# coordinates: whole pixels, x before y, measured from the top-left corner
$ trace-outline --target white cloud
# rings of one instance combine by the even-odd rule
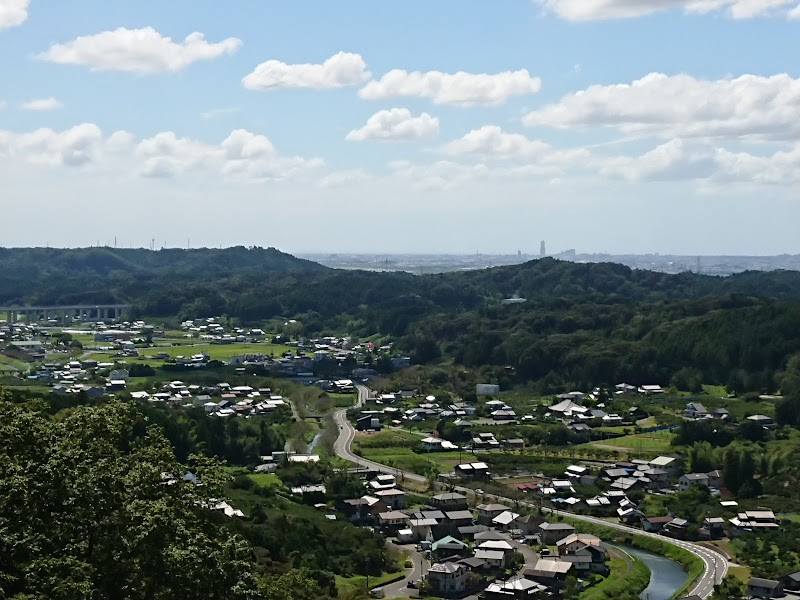
[[[744,152],[734,152],[707,144],[675,139],[662,144],[640,156],[620,156],[608,158],[597,158],[594,162],[602,176],[613,178],[621,178],[633,181],[680,181],[703,180],[728,184],[732,182],[745,182],[759,184],[791,184],[800,181],[800,143],[787,150],[779,150],[770,155],[755,155]]]
[[[317,187],[327,189],[343,187],[361,183],[370,179],[370,175],[362,169],[349,170],[334,172],[325,176],[318,181]]]
[[[49,166],[64,166],[77,167],[92,162],[101,153],[106,140],[98,126],[90,123],[84,123],[58,133],[48,127],[25,133],[0,132],[0,154],[9,158],[18,158],[33,164]]]
[[[198,61],[214,59],[226,54],[231,55],[241,47],[241,41],[235,38],[229,38],[217,43],[207,42],[203,34],[198,32],[190,33],[182,43],[176,43],[169,37],[164,36],[151,27],[139,29],[130,29],[122,28],[93,35],[83,36],[64,44],[57,44],[37,56],[42,60],[62,64],[84,65],[94,70],[114,70],[144,74],[168,71],[172,72],[181,70]]]
[[[365,61],[359,54],[340,52],[326,60],[321,64],[289,64],[276,60],[269,60],[260,64],[249,74],[243,78],[243,84],[247,89],[263,91],[281,88],[302,88],[325,89],[336,88],[357,85],[369,79],[371,75],[367,69]]]
[[[471,131],[459,139],[448,143],[442,148],[445,153],[453,155],[460,155],[475,154],[502,158],[541,154],[551,149],[550,145],[538,140],[531,140],[523,135],[504,132],[499,126],[489,125]]]
[[[304,170],[317,168],[325,163],[320,159],[307,159],[300,157],[285,157],[280,155],[266,136],[239,129],[234,131],[218,145],[209,144],[188,138],[182,138],[171,132],[163,132],[138,144],[136,154],[144,160],[141,175],[148,177],[170,177],[195,170],[206,169],[217,171],[228,179],[246,181],[285,180]]]
[[[737,78],[711,81],[699,80],[687,75],[668,76],[660,73],[652,73],[630,84],[596,85],[564,97],[557,103],[545,106],[526,115],[522,122],[529,126],[548,126],[560,128],[585,127],[602,127],[615,128],[627,133],[657,135],[665,137],[728,137],[757,136],[773,139],[796,139],[800,134],[800,80],[785,74],[770,76],[744,75]]]
[[[64,106],[60,101],[53,97],[43,99],[37,99],[25,102],[23,102],[20,106],[23,110],[40,111],[47,111],[60,109]]]
[[[20,25],[26,21],[28,17],[28,8],[31,0],[0,0],[0,31]]]
[[[790,6],[795,4],[798,0],[537,0],[546,10],[555,14],[564,19],[572,21],[586,21],[640,17],[672,9],[680,9],[689,14],[705,14],[722,11],[734,19],[746,19],[760,17],[782,16],[790,18],[799,9],[787,10]]]
[[[414,140],[437,135],[439,131],[439,119],[423,112],[419,117],[414,117],[407,108],[394,108],[389,110],[382,110],[372,115],[363,127],[350,131],[345,138],[348,141],[384,140]]]
[[[493,74],[479,74],[460,72],[451,74],[438,71],[420,72],[410,72],[396,68],[382,76],[380,80],[371,81],[359,91],[359,96],[368,100],[376,100],[403,97],[418,97],[431,98],[435,104],[446,104],[460,106],[489,105],[500,105],[513,96],[537,93],[541,87],[541,79],[531,76],[527,70],[509,71]]]
[[[118,173],[137,173],[145,177],[172,177],[191,172],[221,175],[227,180],[248,181],[283,180],[324,165],[322,159],[280,155],[267,137],[244,130],[234,130],[219,145],[181,136],[170,130],[139,141],[131,132],[117,131],[106,137],[96,124],[85,123],[60,132],[45,128],[26,133],[18,133],[0,130],[0,157],[45,166],[81,166],[91,164]]]

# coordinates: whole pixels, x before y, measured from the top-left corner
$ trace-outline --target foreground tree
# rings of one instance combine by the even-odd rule
[[[133,406],[116,402],[100,407],[81,407],[58,419],[12,403],[0,393],[0,596],[27,600],[35,598],[62,599],[239,599],[263,597],[263,589],[251,574],[252,554],[247,543],[230,533],[222,524],[223,516],[209,510],[220,493],[222,479],[217,468],[204,459],[195,459],[193,469],[202,485],[181,479],[187,470],[177,462],[171,446],[158,430],[148,424]]]

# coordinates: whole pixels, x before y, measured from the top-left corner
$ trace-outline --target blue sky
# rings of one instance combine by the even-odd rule
[[[388,2],[360,1],[135,2],[0,0],[0,205],[0,245],[82,246],[113,241],[129,246],[172,246],[271,245],[290,252],[536,252],[541,238],[554,250],[699,254],[800,254],[800,0],[512,0],[496,3],[461,0]]]

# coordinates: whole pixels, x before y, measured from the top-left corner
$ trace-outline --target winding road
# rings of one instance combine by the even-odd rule
[[[728,572],[728,560],[719,553],[699,544],[678,540],[594,517],[572,513],[562,510],[542,509],[552,513],[560,512],[578,520],[613,528],[631,534],[650,537],[686,550],[702,560],[704,564],[704,571],[693,588],[687,594],[706,598],[712,595],[715,584],[722,581]],[[346,409],[341,409],[333,415],[339,427],[339,435],[334,445],[334,451],[338,456],[356,464],[366,466],[378,471],[396,475],[399,469],[367,460],[352,453],[351,447],[356,431],[346,417]],[[370,395],[369,389],[362,385],[357,385],[358,399],[355,406],[360,408]],[[421,482],[425,482],[427,478],[411,472],[402,472],[404,479]],[[468,488],[454,487],[457,492],[474,495],[474,491]],[[497,501],[513,505],[513,499],[498,496]],[[520,505],[535,508],[534,504],[520,501]]]

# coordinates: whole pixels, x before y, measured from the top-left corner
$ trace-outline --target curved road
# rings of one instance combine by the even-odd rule
[[[701,559],[704,564],[704,571],[695,585],[687,595],[696,595],[702,598],[710,597],[714,590],[714,585],[724,579],[728,570],[728,560],[717,552],[695,543],[679,540],[647,532],[620,524],[589,516],[560,511],[575,519],[612,528],[632,534],[651,537],[684,549]],[[346,408],[336,412],[334,417],[340,428],[339,435],[334,445],[334,450],[337,455],[349,461],[389,474],[397,474],[398,469],[367,460],[352,453],[350,448],[355,435],[355,430],[346,417]],[[358,399],[355,406],[360,407],[369,395],[369,389],[362,385],[357,385]],[[411,472],[402,472],[404,478],[425,483],[426,478]],[[457,487],[454,489],[462,493],[475,494],[472,489]],[[513,504],[515,500],[497,496],[498,501]],[[520,504],[531,508],[535,506],[531,503],[521,501]],[[551,509],[543,509],[552,513]]]

